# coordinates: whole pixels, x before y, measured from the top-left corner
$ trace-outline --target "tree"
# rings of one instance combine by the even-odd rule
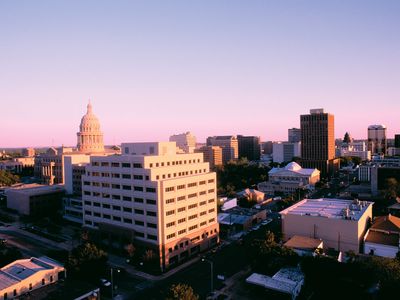
[[[19,182],[19,178],[17,175],[13,175],[13,174],[5,170],[0,170],[0,186],[10,186]]]
[[[386,180],[386,188],[384,194],[385,192],[385,198],[388,200],[396,199],[396,198],[400,193],[400,186],[398,181],[394,178],[389,178],[387,179]]]
[[[182,284],[181,283],[177,284],[174,284],[170,287],[169,292],[167,298],[167,300],[199,300],[199,295],[195,294],[192,287],[186,284]]]
[[[99,248],[93,243],[86,242],[86,243],[80,245],[75,248],[70,252],[67,263],[67,268],[72,275],[81,278],[89,278],[98,277],[105,273],[107,266],[107,253]]]
[[[144,253],[142,257],[142,258],[144,262],[148,262],[152,261],[156,259],[156,256],[154,251],[150,249],[147,249]]]
[[[131,243],[129,243],[126,247],[126,249],[125,249],[127,253],[129,258],[132,258],[134,255],[136,250],[135,246]]]

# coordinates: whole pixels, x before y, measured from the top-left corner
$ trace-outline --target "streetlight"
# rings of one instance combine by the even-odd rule
[[[110,270],[111,284],[111,299],[114,299],[114,287],[113,274],[113,270],[112,266]],[[118,274],[120,271],[118,268],[117,270]]]
[[[208,262],[210,264],[211,276],[210,284],[211,290],[211,294],[213,291],[213,261],[209,260],[205,258],[202,258],[201,261],[204,262]]]

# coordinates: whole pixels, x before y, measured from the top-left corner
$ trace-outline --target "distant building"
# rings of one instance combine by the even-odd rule
[[[33,257],[28,259],[23,259],[17,260],[7,265],[0,269],[0,300],[15,299],[20,299],[20,297],[36,290],[55,283],[59,280],[65,278],[65,269],[61,264],[46,257],[35,258]]]
[[[339,170],[339,160],[335,158],[334,118],[333,114],[324,113],[324,109],[311,109],[309,115],[300,115],[301,133],[301,150],[302,166],[306,168],[315,168],[321,171],[321,177],[329,177]]]
[[[58,212],[61,208],[62,201],[61,200],[65,192],[64,188],[56,185],[52,186],[33,184],[28,184],[26,185],[20,185],[7,189],[5,193],[7,197],[7,208],[15,210],[22,215],[40,217],[52,216]]]
[[[212,137],[208,137],[207,140],[207,146],[218,146],[222,148],[222,158],[223,164],[224,164],[231,160],[237,160],[239,156],[238,149],[238,141],[236,137],[237,136],[216,136]]]
[[[239,232],[244,230],[248,230],[257,224],[265,220],[267,215],[266,209],[246,208],[241,207],[237,206],[237,207],[232,208],[218,214],[218,222],[222,230],[234,230],[234,232]]]
[[[400,148],[400,134],[395,134],[395,138],[394,147],[396,148]]]
[[[338,251],[346,252],[350,250],[360,254],[360,246],[362,245],[364,236],[368,228],[368,224],[372,219],[372,202],[331,199],[305,199],[280,212],[282,219],[282,231],[285,241],[296,235],[304,236],[322,240],[325,248],[332,248]]]
[[[400,166],[390,166],[380,165],[376,165],[370,168],[371,187],[371,191],[373,195],[376,195],[381,191],[385,190],[387,187],[387,181],[389,178],[393,178],[400,182]]]
[[[204,161],[209,163],[211,168],[224,164],[222,159],[223,155],[223,151],[221,147],[217,146],[204,146],[198,149],[195,149],[194,153],[203,153],[204,157]]]
[[[24,171],[25,169],[34,167],[34,163],[35,159],[34,157],[23,157],[19,158],[15,158],[8,160],[0,161],[0,170],[5,170],[14,173],[18,174]]]
[[[34,157],[35,155],[35,149],[33,148],[24,148],[22,151],[22,156],[25,157]]]
[[[237,197],[240,198],[245,198],[249,200],[250,201],[254,201],[258,203],[263,201],[264,199],[264,195],[266,195],[262,192],[254,189],[250,189],[249,188],[237,193]]]
[[[320,181],[320,174],[319,170],[315,169],[304,169],[298,164],[294,162],[290,162],[286,167],[282,168],[274,168],[269,171],[269,181],[260,183],[258,185],[258,189],[263,192],[267,194],[274,194],[275,192],[292,193],[296,192],[296,190],[301,189],[308,188],[312,189],[316,182]]]
[[[247,283],[259,286],[263,288],[277,292],[281,294],[288,294],[292,300],[296,299],[299,294],[304,283],[305,276],[299,268],[282,268],[272,277],[265,275],[254,273],[246,279]],[[282,298],[281,296],[277,296],[278,300]],[[271,299],[276,297],[271,296]]]
[[[239,135],[237,136],[238,144],[238,152],[239,158],[246,158],[250,161],[256,161],[260,160],[261,151],[260,142],[260,138],[256,136],[245,136]]]
[[[262,150],[264,155],[272,155],[273,151],[273,142],[271,141],[266,141],[268,142],[264,142],[261,144]]]
[[[108,235],[115,242],[125,243],[134,242],[153,250],[159,256],[160,268],[164,270],[217,244],[219,237],[219,227],[217,221],[217,202],[216,173],[209,170],[209,164],[203,161],[203,155],[199,153],[177,153],[176,142],[159,142],[157,143],[125,143],[121,145],[123,155],[101,156],[91,156],[90,164],[86,166],[86,174],[82,176],[83,202],[83,218],[84,226],[95,233]]]
[[[323,241],[319,239],[309,238],[311,237],[301,236],[295,235],[287,241],[284,245],[286,247],[290,248],[300,256],[308,256],[315,255],[315,254],[318,249],[323,250]]]
[[[300,157],[301,155],[301,143],[299,142],[294,143],[286,142],[274,142],[273,145],[273,161],[277,163],[290,162],[295,157]]]
[[[299,128],[290,128],[292,129],[288,129],[288,142],[291,143],[297,143],[301,142],[301,129]]]
[[[382,216],[375,218],[373,224],[365,236],[364,241],[364,253],[367,254],[380,256],[392,258],[395,258],[397,254],[400,250],[400,218],[390,215],[386,216]]]
[[[342,145],[338,146],[336,155],[339,157],[358,157],[363,161],[371,160],[371,151],[367,150],[367,146],[365,142],[363,141],[359,141],[361,142],[356,142],[342,143]]]
[[[178,147],[185,153],[193,153],[193,152],[196,147],[196,137],[189,132],[185,132],[187,133],[178,134],[170,136],[169,141],[172,142],[176,142],[177,147]]]
[[[372,155],[379,154],[385,155],[386,154],[387,146],[387,130],[386,126],[382,125],[370,125],[368,128],[368,150],[372,152],[371,153]]]

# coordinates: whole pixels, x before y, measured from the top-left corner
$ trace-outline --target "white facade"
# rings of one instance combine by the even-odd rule
[[[169,141],[172,142],[176,142],[177,147],[179,147],[183,152],[188,153],[193,153],[194,150],[196,146],[196,137],[189,132],[184,133],[170,136]]]
[[[387,146],[387,129],[385,125],[372,125],[368,127],[368,150],[370,150],[373,156],[375,154],[380,154],[384,155],[386,154]]]
[[[184,154],[177,154],[175,142],[161,142],[159,143],[126,143],[122,144],[123,155],[118,155],[103,157],[91,157],[91,162],[86,169],[86,174],[83,178],[83,195],[84,225],[90,228],[99,229],[106,227],[114,228],[116,232],[123,230],[131,234],[134,240],[150,245],[159,250],[161,264],[162,268],[201,251],[217,242],[219,229],[217,221],[216,176],[215,172],[210,172],[208,163],[203,162],[203,157],[202,153]]]
[[[42,257],[40,258],[20,259],[9,264],[0,269],[0,300],[5,300],[18,298],[23,295],[29,292],[46,286],[56,282],[61,278],[65,278],[65,270],[63,266],[56,262],[46,257]]]

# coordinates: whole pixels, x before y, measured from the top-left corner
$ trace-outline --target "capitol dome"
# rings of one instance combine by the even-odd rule
[[[293,162],[289,163],[287,166],[286,164],[285,170],[292,171],[298,171],[302,169],[302,168],[299,164],[295,162]]]
[[[79,129],[81,130],[77,134],[78,141],[77,144],[78,151],[85,153],[99,152],[103,152],[104,150],[103,138],[103,134],[100,129],[100,123],[97,117],[93,114],[93,110],[90,101],[87,106],[87,113],[82,117]]]

